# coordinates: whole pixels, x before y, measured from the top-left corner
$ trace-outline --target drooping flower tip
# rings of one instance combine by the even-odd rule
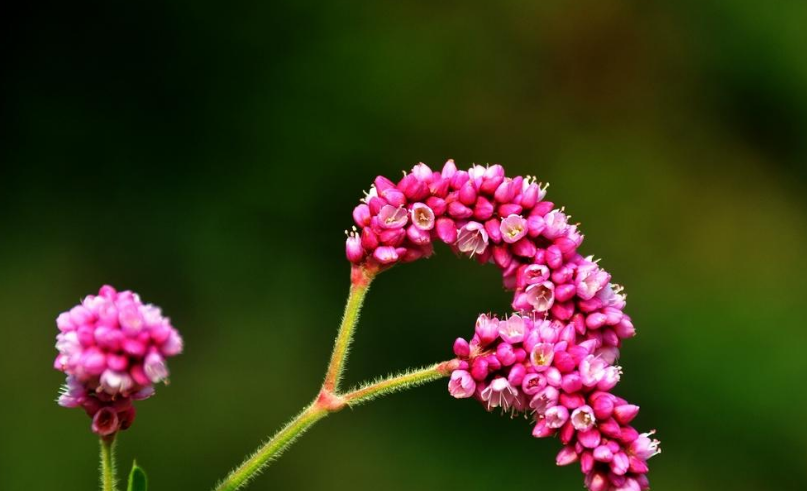
[[[588,329],[583,312],[578,311],[570,318],[561,321],[553,308],[543,314],[533,310],[531,315],[516,313],[502,319],[490,314],[479,314],[470,343],[460,337],[455,341],[453,351],[464,368],[454,371],[449,382],[449,393],[456,398],[476,398],[488,412],[498,408],[503,412],[513,414],[525,413],[534,421],[532,433],[537,439],[557,436],[564,447],[555,459],[559,466],[579,462],[589,490],[619,491],[628,486],[646,490],[648,469],[647,460],[659,452],[659,442],[650,438],[651,433],[640,434],[629,425],[639,412],[640,408],[609,392],[619,380],[621,369],[614,364],[617,339],[612,339],[613,334],[604,335],[604,327]]]
[[[117,292],[112,286],[104,285],[97,295],[89,295],[80,304],[57,317],[58,332],[56,346],[58,353],[53,366],[68,376],[57,403],[65,407],[82,407],[93,420],[92,430],[103,437],[130,426],[135,416],[133,401],[150,397],[154,392],[154,384],[167,380],[168,374],[167,359],[183,352],[183,340],[159,308],[150,304],[143,304],[138,295],[130,291]]]

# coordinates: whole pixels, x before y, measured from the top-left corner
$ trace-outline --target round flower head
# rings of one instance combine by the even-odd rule
[[[166,359],[182,352],[183,341],[168,319],[162,316],[160,309],[150,304],[143,304],[138,295],[130,291],[118,292],[112,286],[103,286],[97,295],[89,295],[78,305],[57,317],[58,330],[56,347],[59,352],[53,366],[68,376],[57,403],[65,407],[82,407],[93,420],[91,427],[96,434],[107,437],[131,426],[135,415],[133,401],[148,398],[154,393],[154,383],[167,382],[168,372]]]

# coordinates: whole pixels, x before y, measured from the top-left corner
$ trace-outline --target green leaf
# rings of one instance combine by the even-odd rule
[[[136,461],[133,461],[133,465],[131,471],[129,475],[127,491],[147,491],[147,477],[145,471],[136,464]]]

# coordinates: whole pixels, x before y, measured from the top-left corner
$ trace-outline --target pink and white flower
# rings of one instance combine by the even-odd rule
[[[459,252],[468,254],[472,256],[484,253],[488,245],[488,234],[485,229],[484,225],[477,222],[469,222],[457,231],[457,240],[456,244]]]
[[[527,234],[527,220],[521,216],[516,214],[512,214],[501,220],[500,230],[504,241],[511,244],[517,242]]]
[[[449,391],[454,398],[468,398],[474,395],[476,388],[476,384],[470,373],[464,370],[455,370],[451,375],[448,387],[449,387]]]
[[[481,400],[486,404],[488,410],[499,407],[504,411],[510,410],[514,403],[518,394],[518,390],[511,386],[507,379],[500,377],[493,380],[485,389],[481,391],[480,396]]]

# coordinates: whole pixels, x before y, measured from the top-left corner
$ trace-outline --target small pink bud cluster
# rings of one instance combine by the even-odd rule
[[[636,491],[649,488],[647,459],[659,452],[658,442],[640,434],[629,425],[640,408],[610,393],[619,380],[622,369],[614,364],[615,348],[604,343],[597,330],[590,331],[580,322],[564,322],[558,319],[536,319],[516,313],[504,320],[483,314],[478,317],[474,335],[470,341],[458,337],[454,344],[454,352],[461,364],[452,374],[448,385],[449,391],[456,398],[476,398],[488,411],[498,408],[505,412],[533,415],[535,423],[533,435],[539,438],[557,435],[564,446],[556,459],[559,466],[579,461],[589,491]]]
[[[154,384],[167,380],[168,372],[165,360],[182,352],[183,344],[181,337],[158,307],[142,303],[138,295],[130,291],[118,292],[111,286],[103,286],[97,296],[89,295],[78,305],[57,317],[58,330],[56,347],[59,352],[54,364],[56,369],[67,374],[67,381],[57,402],[64,407],[82,407],[92,419],[92,431],[101,436],[108,437],[131,426],[135,416],[133,401],[148,398],[154,393]]]
[[[432,254],[434,241],[439,240],[451,246],[456,252],[477,258],[480,263],[496,262],[514,282],[517,268],[522,262],[531,263],[536,252],[540,234],[546,226],[543,217],[552,210],[553,205],[542,201],[546,191],[531,178],[517,177],[512,179],[505,176],[502,166],[474,166],[467,170],[459,170],[450,159],[439,173],[422,163],[417,165],[397,183],[378,175],[366,198],[353,211],[354,222],[358,228],[347,235],[346,256],[354,264],[362,264],[382,269],[397,263],[407,263]]]

